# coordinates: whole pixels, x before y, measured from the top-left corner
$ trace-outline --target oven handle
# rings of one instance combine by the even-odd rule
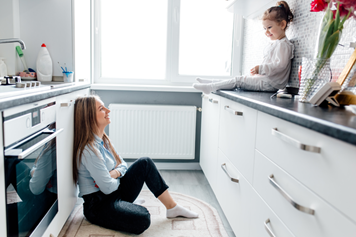
[[[30,154],[43,145],[59,135],[64,129],[63,128],[55,132],[49,136],[39,142],[27,149],[23,152],[18,155],[18,159],[24,159],[26,156]]]

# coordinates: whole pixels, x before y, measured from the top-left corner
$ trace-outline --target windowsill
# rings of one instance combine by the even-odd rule
[[[161,85],[145,85],[125,84],[92,84],[91,87],[92,90],[109,90],[130,91],[146,91],[167,92],[186,92],[201,93],[193,88],[192,86],[181,86]]]

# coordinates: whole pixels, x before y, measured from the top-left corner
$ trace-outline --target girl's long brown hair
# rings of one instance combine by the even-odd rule
[[[88,96],[82,97],[77,98],[75,102],[74,113],[74,136],[73,159],[72,161],[73,165],[73,178],[75,185],[78,180],[78,169],[80,165],[84,150],[87,145],[89,149],[96,153],[98,152],[94,147],[95,136],[94,135],[97,130],[96,109],[96,100],[100,101],[99,97],[95,95]],[[111,143],[109,137],[104,133],[103,138],[104,146],[109,149],[115,158],[117,164],[121,164],[121,161],[119,157]]]

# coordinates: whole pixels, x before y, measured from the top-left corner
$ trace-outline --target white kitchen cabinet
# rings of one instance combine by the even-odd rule
[[[57,236],[65,223],[73,208],[77,200],[77,189],[73,182],[72,173],[73,140],[74,136],[74,104],[75,100],[78,96],[87,95],[89,94],[89,89],[85,89],[77,91],[71,93],[62,95],[57,97],[56,102],[57,111],[56,112],[56,130],[63,128],[63,132],[57,137],[57,166],[58,188],[58,212],[43,236],[48,237],[52,234],[53,236]]]
[[[262,199],[255,190],[253,191],[251,197],[251,210],[250,233],[249,237],[270,237],[271,234],[277,237],[292,237],[294,236],[290,231],[276,215]]]
[[[336,209],[303,185],[259,152],[256,150],[254,181],[253,186],[257,192],[280,218],[285,224],[296,236],[311,237],[318,237],[353,236],[356,232],[356,224],[353,223]]]
[[[250,201],[252,191],[252,187],[249,183],[234,166],[219,148],[218,154],[217,179],[218,185],[215,194],[224,213],[228,221],[236,236],[249,236],[250,207],[251,202]]]
[[[356,163],[356,147],[352,145],[264,113],[217,95],[216,100],[220,102],[219,123],[206,126],[202,123],[202,139],[201,154],[207,153],[211,147],[206,145],[204,136],[210,136],[209,131],[219,129],[218,137],[213,138],[218,141],[218,161],[215,168],[209,166],[210,172],[206,172],[208,163],[204,156],[201,157],[202,168],[207,175],[210,184],[214,185],[214,192],[236,236],[273,236],[268,231],[273,232],[275,236],[310,236],[314,237],[343,236],[355,236],[356,230],[356,193],[355,189],[356,175],[355,171]],[[299,206],[306,211],[314,214],[309,214],[296,209]],[[239,183],[234,183],[231,178],[239,179]],[[206,103],[203,103],[203,111],[207,109]],[[217,179],[212,178],[215,171]],[[203,114],[202,121],[206,119]]]
[[[225,98],[221,98],[220,114],[219,137],[219,148],[250,183],[252,183],[255,142],[257,111],[248,107]]]
[[[356,188],[354,188],[356,180],[356,147],[336,139],[324,135],[300,126],[261,112],[258,112],[258,118],[256,144],[256,149],[274,162],[287,172],[323,198],[338,209],[348,216],[356,223]],[[316,152],[303,150],[304,144],[316,149],[320,148],[320,153]]]
[[[216,191],[217,181],[216,174],[217,170],[218,150],[218,140],[219,118],[219,113],[220,97],[215,95],[204,95],[202,98],[202,103],[203,111],[202,109],[201,136],[200,163],[200,165],[213,190]]]

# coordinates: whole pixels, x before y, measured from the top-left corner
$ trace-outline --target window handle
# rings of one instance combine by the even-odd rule
[[[264,223],[265,228],[268,233],[271,237],[276,237],[276,236],[273,232],[268,225],[270,223],[270,219],[267,219]]]

